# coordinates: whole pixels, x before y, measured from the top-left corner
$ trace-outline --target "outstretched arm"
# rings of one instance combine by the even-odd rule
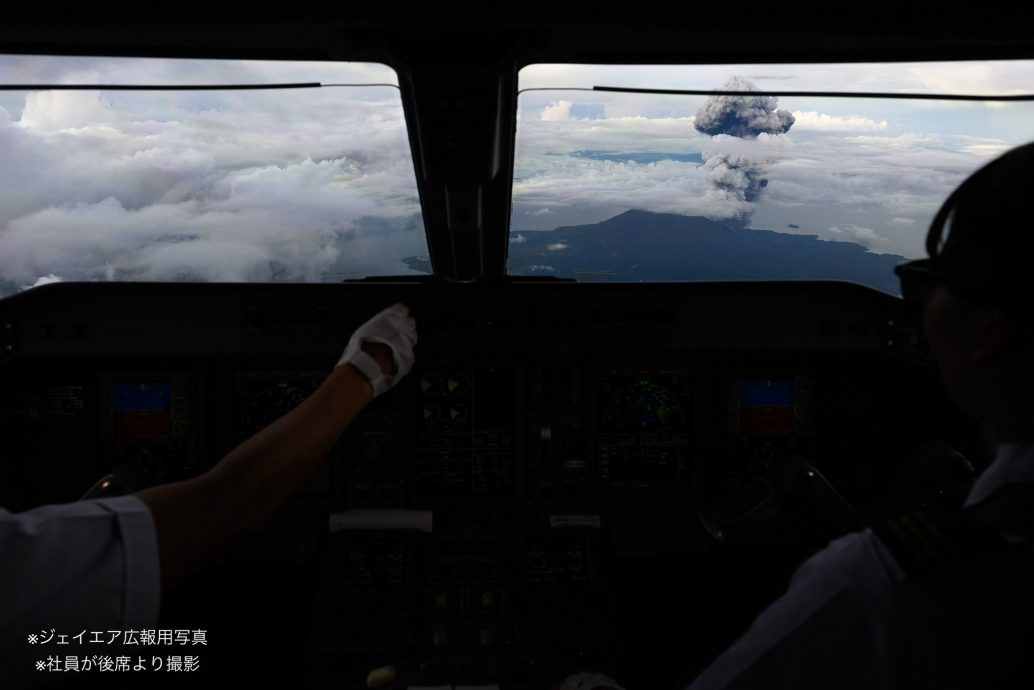
[[[228,547],[261,526],[287,498],[293,494],[325,459],[328,452],[360,411],[377,394],[391,387],[410,370],[416,338],[415,323],[402,304],[382,311],[359,328],[352,337],[338,366],[312,395],[292,411],[238,446],[207,472],[195,478],[143,490],[135,494],[150,508],[156,528],[163,590],[167,590],[223,552]]]
[[[828,688],[884,688],[893,686],[892,649],[893,589],[903,576],[895,559],[870,529],[841,536],[805,562],[794,575],[787,592],[762,612],[743,636],[697,677],[688,690],[750,690],[756,688],[793,688],[801,690],[818,690]]]

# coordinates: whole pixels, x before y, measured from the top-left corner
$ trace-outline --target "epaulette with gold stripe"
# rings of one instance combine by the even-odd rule
[[[1023,483],[1004,487],[982,502],[963,510],[951,512],[920,509],[894,516],[874,525],[873,530],[896,559],[908,578],[912,578],[991,550],[1019,543],[1034,535],[1034,483]],[[1020,539],[1006,539],[1006,534]]]

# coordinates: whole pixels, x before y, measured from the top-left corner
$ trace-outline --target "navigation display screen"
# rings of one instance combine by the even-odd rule
[[[688,369],[672,368],[606,368],[599,371],[599,479],[602,488],[685,488],[689,486],[691,475],[689,456],[690,426],[690,386]]]
[[[246,371],[237,373],[235,377],[233,404],[236,420],[236,436],[239,441],[243,441],[268,426],[299,405],[318,388],[325,376],[325,372],[313,371]]]

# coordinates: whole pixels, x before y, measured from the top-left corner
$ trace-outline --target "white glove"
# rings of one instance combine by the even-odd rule
[[[351,364],[368,378],[373,386],[375,397],[387,391],[409,372],[414,361],[413,348],[417,341],[416,324],[415,319],[410,316],[408,306],[398,303],[381,311],[359,327],[352,335],[337,366]],[[385,344],[391,348],[396,369],[390,374],[384,374],[376,360],[362,349],[362,344],[366,341]]]

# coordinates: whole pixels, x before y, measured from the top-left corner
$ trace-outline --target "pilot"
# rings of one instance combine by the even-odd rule
[[[697,677],[690,690],[757,688],[1001,688],[1023,682],[1020,666],[1029,665],[1029,648],[1020,649],[1019,638],[1031,639],[1032,581],[1023,574],[1033,572],[1025,534],[1034,534],[1034,483],[1034,296],[1029,264],[1034,251],[1034,143],[1011,150],[973,174],[946,201],[931,224],[926,243],[929,257],[897,267],[905,301],[922,308],[922,324],[950,397],[959,408],[986,424],[998,440],[996,456],[969,491],[964,508],[949,520],[918,519],[896,523],[896,529],[869,529],[839,538],[801,565],[785,593],[758,616],[746,633]],[[971,537],[981,525],[1003,548],[980,547],[991,542]],[[960,533],[970,538],[952,541]]]
[[[16,515],[0,510],[0,679],[29,673],[34,660],[72,647],[55,646],[84,630],[121,631],[153,628],[157,621],[161,592],[170,589],[268,520],[275,510],[303,484],[354,419],[373,398],[389,390],[412,369],[417,326],[405,305],[397,304],[377,314],[354,331],[335,369],[305,402],[237,447],[207,472],[195,478],[145,489],[134,495],[44,507]]]

